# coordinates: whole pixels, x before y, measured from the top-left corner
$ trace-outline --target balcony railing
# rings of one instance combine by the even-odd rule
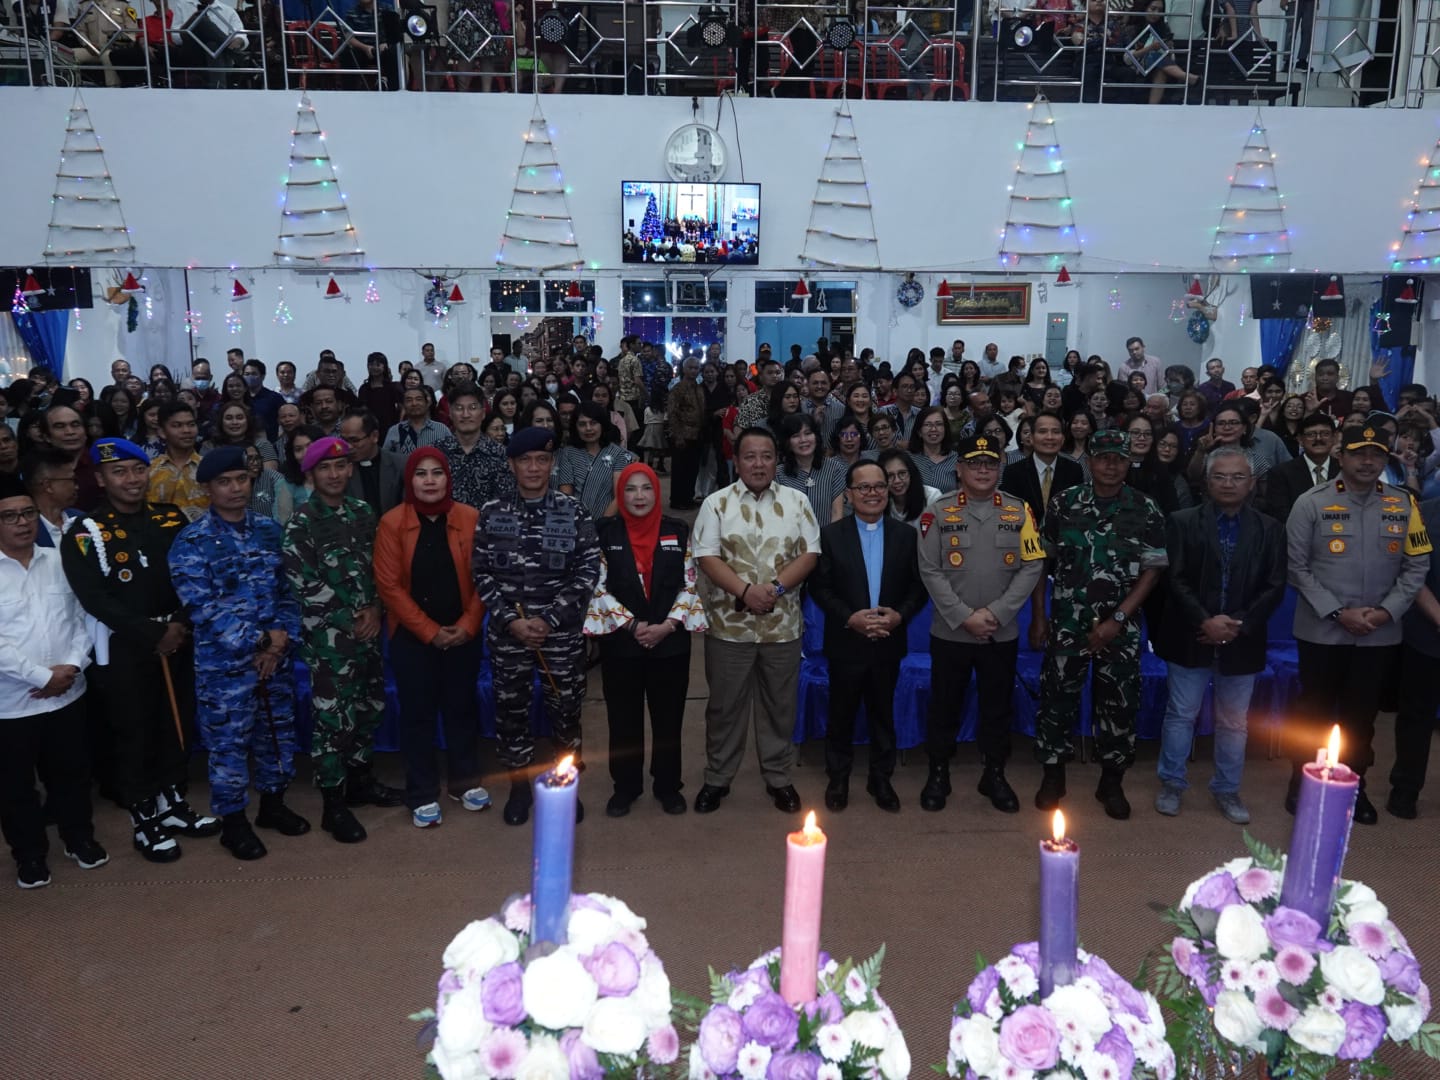
[[[684,3],[677,0],[493,0],[285,0],[237,11],[223,0],[196,6],[188,0],[80,0],[68,23],[51,11],[57,0],[19,0],[0,29],[0,77],[7,85],[87,85],[255,89],[329,89],[452,92],[710,96],[729,92],[757,96],[908,100],[1029,100],[1040,89],[1053,100],[1171,104],[1270,104],[1417,108],[1434,101],[1440,81],[1440,0],[1361,0],[1352,15],[1317,14],[1317,0],[1292,0],[1280,14],[1260,15],[1257,0],[1238,16],[1203,0],[1169,0],[1171,11],[1112,10],[1097,0],[1088,9],[1078,0],[962,0],[907,3]]]

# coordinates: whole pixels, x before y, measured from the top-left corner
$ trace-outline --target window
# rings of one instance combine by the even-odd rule
[[[523,308],[528,313],[538,313],[541,309],[541,282],[537,279],[494,278],[490,282],[490,310],[497,313],[502,312],[509,313],[518,311]]]
[[[820,280],[806,282],[809,293],[808,299],[796,299],[794,295],[800,279],[796,278],[781,281],[763,280],[756,283],[756,313],[827,314],[854,314],[857,310],[856,282]]]
[[[564,279],[560,280],[546,279],[543,284],[546,311],[557,313],[579,313],[593,309],[595,298],[595,284],[593,280]],[[567,303],[566,299],[572,285],[578,285],[583,303]]]

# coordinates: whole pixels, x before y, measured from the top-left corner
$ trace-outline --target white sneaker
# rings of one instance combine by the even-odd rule
[[[478,812],[488,809],[491,804],[491,797],[485,788],[477,786],[466,791],[463,796],[449,795],[451,799],[460,802],[464,809],[474,812]]]
[[[412,822],[418,829],[440,824],[442,820],[441,808],[438,802],[433,802],[419,807],[412,811]]]

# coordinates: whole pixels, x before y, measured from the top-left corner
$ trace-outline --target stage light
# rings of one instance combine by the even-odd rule
[[[830,20],[823,34],[822,42],[824,46],[835,51],[843,51],[851,47],[856,41],[858,34],[855,24],[846,17],[838,17]]]
[[[538,18],[536,26],[536,32],[540,40],[548,44],[555,45],[564,43],[569,29],[568,23],[563,13],[557,7],[553,7]]]

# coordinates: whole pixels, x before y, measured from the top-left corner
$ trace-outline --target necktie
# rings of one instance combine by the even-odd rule
[[[1045,464],[1043,470],[1041,481],[1042,501],[1042,505],[1048,506],[1051,490],[1053,465]]]
[[[1316,486],[1326,483],[1325,467],[1323,463],[1314,465],[1314,472],[1315,482]]]

